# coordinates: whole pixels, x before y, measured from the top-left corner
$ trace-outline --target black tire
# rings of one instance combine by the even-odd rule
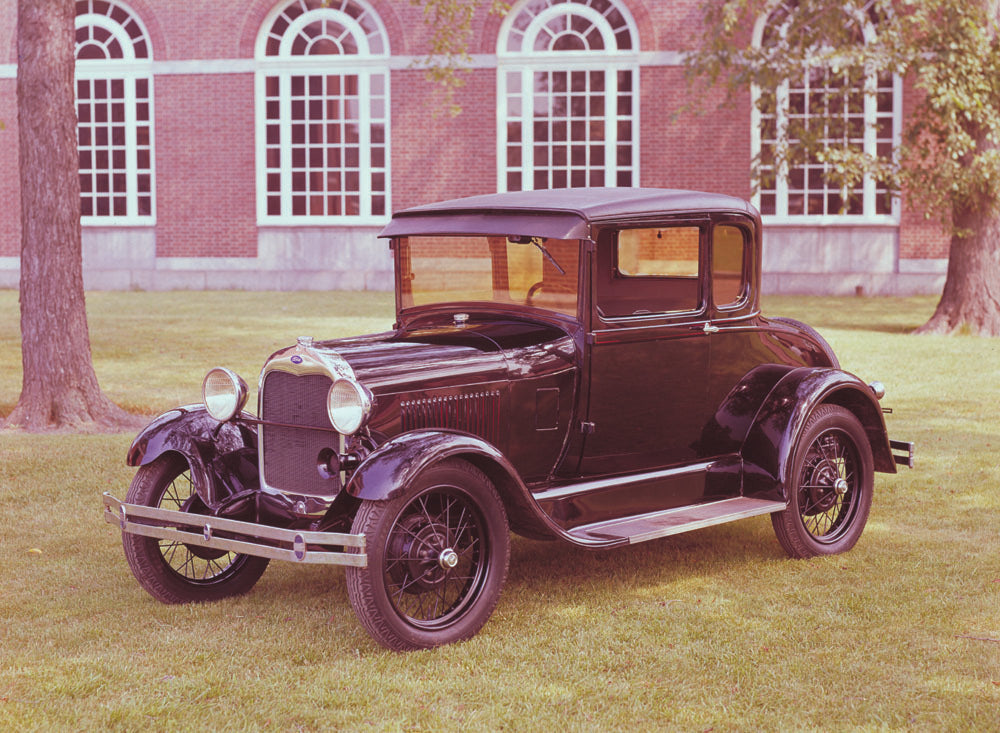
[[[246,593],[256,584],[268,565],[268,559],[190,545],[174,540],[152,538],[124,532],[122,540],[128,563],[139,584],[156,599],[167,604],[213,601]],[[126,503],[201,513],[206,507],[195,491],[187,462],[178,454],[164,454],[151,463],[139,468],[127,492]]]
[[[854,546],[861,534],[868,518],[873,492],[873,463],[871,447],[863,427],[855,415],[842,407],[834,405],[820,405],[809,418],[798,439],[793,455],[787,488],[788,508],[782,512],[772,514],[772,522],[779,542],[789,556],[799,558],[842,553]]]
[[[495,608],[508,571],[510,546],[508,524],[502,501],[489,479],[478,469],[463,460],[447,460],[423,472],[404,493],[388,501],[365,501],[354,519],[352,533],[366,535],[367,568],[347,567],[346,578],[349,600],[363,626],[378,643],[397,651],[430,648],[467,639],[479,632]]]

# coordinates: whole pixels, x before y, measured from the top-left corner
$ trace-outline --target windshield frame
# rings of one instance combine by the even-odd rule
[[[558,263],[558,267],[575,276],[575,302],[571,313],[569,308],[561,309],[497,299],[481,299],[475,300],[459,299],[409,304],[404,304],[412,279],[412,264],[403,260],[410,255],[410,249],[403,241],[413,237],[422,238],[431,237],[443,239],[462,237],[492,237],[496,235],[464,235],[453,232],[443,232],[439,234],[402,235],[391,238],[390,245],[393,255],[397,325],[410,322],[417,318],[434,313],[494,313],[505,316],[530,317],[534,320],[555,321],[564,323],[568,320],[577,325],[581,324],[585,311],[586,292],[589,288],[587,261],[593,244],[589,239],[574,238],[561,241],[575,243],[575,261],[565,263],[558,253],[554,258]],[[507,246],[524,247],[537,253],[539,258],[548,260],[546,244],[551,240],[527,235],[513,235],[508,238]],[[538,247],[533,239],[540,239],[544,247]]]

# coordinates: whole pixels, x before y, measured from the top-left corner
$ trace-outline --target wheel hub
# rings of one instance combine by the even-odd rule
[[[436,522],[428,522],[425,517],[414,516],[402,520],[390,543],[390,550],[393,556],[402,559],[389,571],[394,580],[403,586],[404,592],[415,594],[422,593],[440,586],[447,578],[450,571],[458,565],[459,557],[450,544],[445,526]]]
[[[808,504],[809,510],[805,513],[810,515],[823,513],[829,511],[846,493],[849,487],[846,481],[840,476],[836,467],[827,461],[822,461],[811,471],[807,484]]]

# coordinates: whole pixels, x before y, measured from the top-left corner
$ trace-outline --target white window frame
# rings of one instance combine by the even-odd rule
[[[152,48],[148,32],[137,14],[127,5],[117,0],[105,0],[111,5],[116,6],[125,12],[141,31],[141,36],[134,40],[119,23],[107,15],[92,13],[78,14],[75,19],[75,29],[94,26],[107,30],[118,41],[124,56],[118,59],[83,59],[75,61],[75,81],[124,81],[125,138],[126,215],[81,215],[81,226],[147,226],[156,224],[156,185],[154,129],[155,125]],[[137,116],[136,83],[141,80],[146,80],[149,98],[141,101],[148,104],[149,164],[148,173],[150,177],[150,214],[139,214]],[[147,57],[141,58],[136,55],[135,44],[141,41],[146,44]],[[114,175],[115,167],[109,167],[109,174]]]
[[[331,225],[384,225],[391,215],[390,118],[390,53],[387,33],[378,13],[364,0],[350,0],[374,19],[383,49],[381,53],[371,50],[366,30],[349,14],[331,6],[307,11],[297,17],[282,34],[279,55],[270,57],[266,53],[270,30],[275,21],[286,9],[301,1],[283,2],[272,9],[261,25],[256,44],[255,103],[255,128],[257,219],[259,225],[300,226]],[[358,81],[359,214],[293,214],[291,79],[300,76],[356,76]],[[359,50],[356,54],[317,55],[292,56],[291,47],[297,30],[320,18],[331,19],[348,29]],[[280,175],[281,214],[269,214],[267,176],[276,170],[268,167],[266,134],[269,121],[267,114],[267,80],[277,76],[281,88],[279,93]],[[384,177],[384,192],[372,192],[373,173],[371,162],[373,124],[382,124],[384,132],[384,165],[377,169]],[[372,79],[375,75],[384,78],[381,117],[373,115]],[[373,195],[384,195],[384,213],[372,214]]]
[[[638,29],[630,12],[619,0],[609,0],[609,5],[621,15],[633,45],[631,49],[619,50],[613,29],[606,17],[582,0],[551,0],[551,5],[535,15],[526,28],[520,49],[511,51],[508,47],[514,26],[521,14],[530,11],[531,0],[519,0],[507,14],[498,33],[497,50],[497,191],[508,191],[508,174],[517,169],[521,170],[521,190],[534,190],[534,125],[532,84],[535,72],[557,71],[570,73],[604,71],[604,186],[616,187],[619,170],[631,170],[631,186],[638,186],[640,179],[640,57]],[[558,51],[533,51],[533,41],[551,19],[571,14],[579,14],[594,22],[601,34],[605,46],[604,50]],[[630,120],[632,131],[630,146],[631,164],[620,169],[617,164],[618,124],[620,120]],[[618,74],[626,71],[632,75],[632,106],[630,115],[620,117],[617,110],[618,94]],[[507,167],[508,122],[519,122],[521,126],[521,166]],[[509,111],[507,81],[510,74],[520,74],[520,114],[512,116]]]
[[[862,214],[788,214],[789,196],[788,173],[776,169],[775,214],[761,214],[765,225],[874,225],[899,226],[901,207],[899,196],[893,196],[889,214],[876,214],[876,182],[871,175],[865,174],[862,183]],[[866,93],[864,103],[864,137],[863,148],[866,153],[875,154],[877,147],[877,101],[872,94]],[[758,85],[751,85],[751,156],[757,157],[762,149],[762,118],[758,104],[762,91]],[[894,151],[901,144],[903,80],[897,74],[893,74],[892,144]],[[780,140],[783,122],[788,110],[790,83],[786,81],[775,90],[776,108],[775,130]],[[764,33],[770,21],[770,14],[765,14],[758,18],[753,33],[753,45],[758,48],[762,47]],[[754,181],[752,203],[759,209],[761,205],[761,192],[758,182]],[[865,39],[872,38],[877,31],[867,19],[863,25]],[[876,77],[868,76],[865,80],[866,89],[877,83]],[[808,69],[803,69],[803,74],[808,73]]]

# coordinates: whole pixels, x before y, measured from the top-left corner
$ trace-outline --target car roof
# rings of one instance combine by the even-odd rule
[[[684,190],[645,188],[577,188],[511,192],[474,196],[418,206],[397,212],[379,236],[386,237],[428,234],[534,235],[565,239],[590,237],[590,223],[605,220],[639,218],[687,213],[728,212],[746,214],[756,219],[759,215],[749,202],[727,195]]]

